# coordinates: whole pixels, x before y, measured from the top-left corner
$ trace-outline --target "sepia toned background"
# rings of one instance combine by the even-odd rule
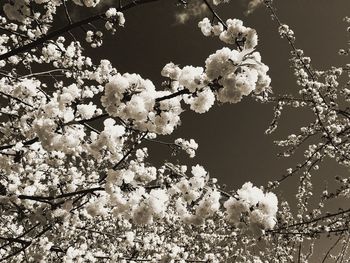
[[[302,161],[302,151],[289,159],[275,157],[281,149],[273,145],[273,140],[282,139],[290,133],[297,133],[300,127],[313,118],[311,111],[285,108],[278,130],[273,135],[265,135],[264,132],[272,119],[273,105],[261,104],[246,96],[240,103],[216,106],[207,113],[201,115],[188,110],[182,114],[182,126],[177,128],[172,137],[193,138],[200,144],[196,159],[189,161],[184,154],[180,160],[187,163],[199,163],[205,166],[212,176],[217,178],[229,188],[237,188],[247,181],[251,181],[257,185],[265,185],[268,180],[278,179],[284,172],[286,168],[295,166],[298,161]],[[173,1],[167,0],[146,5],[127,11],[125,28],[119,29],[115,36],[106,36],[103,48],[92,51],[91,55],[96,58],[108,58],[120,72],[139,73],[142,77],[151,79],[158,88],[163,80],[160,75],[161,68],[170,61],[180,65],[204,66],[204,62],[208,55],[223,47],[225,44],[217,39],[204,37],[197,26],[199,19],[192,19],[183,25],[177,24],[173,13],[180,10]],[[333,65],[341,65],[349,61],[337,54],[338,50],[345,47],[348,37],[343,19],[350,11],[350,1],[346,0],[331,1],[327,0],[297,0],[291,1],[281,0],[274,3],[281,21],[287,24],[294,30],[296,38],[296,46],[304,50],[306,55],[311,56],[314,69],[326,69]],[[231,1],[230,4],[221,5],[217,10],[220,16],[225,20],[229,18],[238,18],[243,20],[245,25],[256,29],[259,37],[259,44],[257,50],[262,54],[262,61],[270,67],[269,75],[272,79],[272,87],[275,95],[289,93],[296,94],[298,90],[293,73],[288,61],[290,48],[286,40],[280,39],[276,24],[270,17],[268,10],[262,6],[249,16],[245,15],[247,1]],[[316,173],[320,185],[328,177],[349,172],[339,168],[334,161],[325,162],[320,172]],[[166,146],[150,145],[152,153],[162,159],[167,158],[171,159],[170,151]],[[296,188],[286,187],[283,191],[293,192]],[[172,141],[167,136],[163,140]]]
[[[180,158],[172,158],[170,149],[163,145],[148,144],[151,155],[159,164],[165,159],[176,161],[176,159],[185,164],[201,164],[229,190],[238,188],[245,182],[250,181],[259,186],[266,185],[268,181],[278,179],[290,167],[294,167],[304,156],[301,148],[295,156],[287,159],[275,157],[281,150],[273,144],[273,140],[282,139],[289,134],[298,132],[301,126],[308,123],[313,117],[310,111],[306,110],[285,108],[278,130],[273,135],[265,135],[264,132],[272,119],[273,105],[261,104],[246,96],[240,103],[216,106],[207,113],[201,115],[188,110],[182,114],[182,126],[177,128],[171,138],[167,137],[159,138],[166,141],[177,138],[194,138],[200,146],[195,159],[189,160],[185,154],[180,154]],[[207,56],[225,45],[216,38],[205,38],[197,27],[198,19],[193,19],[183,25],[177,24],[173,14],[179,9],[172,1],[161,1],[133,9],[126,13],[126,24],[124,29],[119,29],[115,36],[109,36],[105,39],[104,48],[93,56],[111,60],[120,73],[128,72],[141,74],[145,78],[150,78],[158,87],[163,80],[159,74],[165,64],[171,61],[182,66],[186,65],[203,66]],[[345,47],[349,39],[343,18],[350,13],[350,0],[295,0],[291,1],[281,0],[274,3],[281,21],[287,24],[294,30],[296,38],[296,46],[304,50],[306,55],[311,57],[315,69],[326,69],[334,65],[340,65],[350,62],[337,54],[338,50]],[[243,20],[245,25],[256,29],[259,37],[258,51],[262,54],[262,61],[270,67],[269,73],[272,79],[272,87],[275,95],[290,93],[295,94],[299,91],[288,61],[290,48],[286,40],[280,39],[275,21],[272,21],[268,11],[263,7],[258,8],[253,14],[245,17],[246,1],[235,1],[216,9],[224,21],[228,18],[238,18]],[[348,176],[349,171],[339,166],[332,160],[326,160],[319,171],[312,173],[316,197],[326,186],[332,187],[332,178],[337,175]],[[293,208],[297,187],[298,175],[286,181],[277,191],[280,200],[287,199]],[[319,263],[325,248],[330,246],[332,239],[323,238],[319,243],[312,261]],[[349,202],[345,200],[341,203],[330,204],[330,210],[340,207],[348,207]],[[308,251],[306,244],[303,250]]]
[[[289,158],[278,158],[277,154],[283,150],[273,144],[275,140],[282,139],[292,133],[298,133],[301,126],[305,125],[314,118],[311,110],[305,109],[285,108],[277,131],[271,135],[264,134],[273,116],[273,105],[257,103],[251,97],[245,97],[240,103],[216,105],[207,113],[201,115],[187,109],[182,115],[182,123],[171,136],[159,136],[159,140],[173,142],[175,138],[195,139],[199,146],[196,157],[190,160],[185,153],[180,152],[178,156],[172,156],[170,148],[164,145],[147,142],[142,144],[149,147],[151,161],[157,165],[163,164],[164,160],[189,165],[201,164],[212,176],[217,178],[227,191],[240,188],[243,183],[250,181],[257,186],[266,186],[268,181],[279,179],[289,167],[294,167],[303,160],[303,149],[299,149],[295,155]],[[105,34],[103,47],[96,49],[86,48],[86,54],[96,62],[101,59],[108,59],[121,74],[126,72],[139,74],[144,78],[150,79],[160,90],[163,79],[159,73],[164,65],[170,62],[182,65],[204,66],[207,56],[227,45],[216,38],[205,38],[196,24],[203,17],[194,18],[183,24],[176,23],[175,13],[182,10],[176,4],[177,0],[158,0],[157,2],[130,9],[125,13],[126,23],[124,28],[119,28],[115,35]],[[311,57],[313,68],[323,70],[350,62],[349,57],[341,57],[337,53],[340,48],[344,48],[350,39],[343,18],[350,15],[350,0],[274,0],[277,14],[283,23],[287,23],[295,33],[297,48],[303,49],[306,55]],[[289,62],[290,48],[287,41],[279,37],[276,22],[271,19],[268,10],[262,6],[258,8],[250,15],[245,15],[248,0],[231,0],[231,3],[222,5],[215,9],[223,19],[236,18],[243,20],[245,26],[256,29],[259,37],[259,44],[257,49],[261,54],[263,62],[270,67],[269,74],[272,79],[272,88],[275,95],[290,94],[297,94],[298,88]],[[312,172],[313,177],[315,201],[325,187],[333,188],[335,176],[349,177],[349,170],[339,166],[334,160],[325,160],[318,171]],[[275,192],[281,201],[287,200],[295,211],[295,197],[299,177],[297,175],[285,181]],[[325,252],[333,242],[334,237],[322,237],[318,243],[311,263],[320,263]],[[72,18],[77,21],[90,15],[89,12],[72,4],[71,9]],[[329,211],[336,211],[339,207],[350,208],[349,199],[328,204]],[[100,7],[100,12],[105,10],[118,0],[105,0],[108,4]],[[75,29],[73,33],[80,39],[84,39],[84,33],[79,29]],[[67,20],[63,15],[58,22],[66,26]],[[303,251],[310,249],[305,244]],[[0,98],[0,104],[7,100]]]

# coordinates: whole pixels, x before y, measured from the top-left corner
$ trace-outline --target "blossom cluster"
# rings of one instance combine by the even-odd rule
[[[59,34],[61,26],[55,19],[60,12],[64,13],[70,28],[75,26],[70,17],[70,5],[93,8],[104,2],[99,0],[43,1],[18,0],[3,4],[4,16],[0,16],[0,24],[8,34],[0,37],[1,66],[0,89],[1,100],[0,115],[0,209],[3,226],[0,231],[1,241],[0,256],[14,262],[51,262],[59,259],[65,262],[97,262],[102,259],[109,259],[115,262],[138,260],[169,262],[202,260],[210,262],[223,262],[246,241],[236,238],[243,230],[232,218],[245,218],[252,228],[259,229],[261,233],[272,228],[276,216],[277,200],[273,194],[261,192],[249,184],[238,190],[239,204],[249,210],[234,210],[230,194],[224,194],[217,182],[201,165],[192,166],[187,172],[187,166],[165,162],[157,167],[148,155],[148,148],[140,144],[156,142],[156,136],[171,134],[181,122],[181,113],[187,109],[204,114],[218,102],[238,103],[244,96],[262,93],[269,90],[270,82],[267,65],[263,64],[259,53],[253,50],[258,42],[255,30],[244,26],[239,20],[227,20],[227,29],[220,24],[212,26],[204,19],[199,25],[206,35],[218,35],[226,44],[239,43],[234,49],[223,48],[208,56],[203,67],[188,65],[180,66],[170,62],[160,71],[165,80],[158,88],[152,81],[134,73],[120,73],[107,58],[98,63],[86,55],[87,44],[74,39],[69,41]],[[105,30],[114,33],[117,27],[125,24],[124,11],[143,2],[135,0],[132,4],[117,8],[112,7],[94,18],[104,21]],[[91,20],[84,40],[93,48],[103,45],[103,29],[96,28]],[[199,145],[195,141],[178,138],[168,145],[184,150],[192,159]],[[212,252],[211,247],[216,243],[223,247],[219,252]]]
[[[259,231],[262,229],[271,229],[275,226],[276,222],[276,214],[278,210],[278,200],[275,194],[270,192],[265,193],[260,189],[252,185],[252,183],[248,182],[243,185],[241,189],[237,190],[237,196],[229,198],[224,204],[227,214],[227,218],[231,223],[236,225],[239,227],[244,227],[247,225],[254,231]]]
[[[216,25],[212,25],[212,22],[208,18],[204,18],[203,20],[198,23],[198,25],[202,32],[206,36],[219,36],[219,39],[225,43],[230,44],[236,44],[240,46],[244,46],[245,49],[252,49],[256,47],[258,43],[258,37],[256,32],[254,29],[244,26],[242,21],[238,19],[228,19],[224,25],[220,22]]]
[[[183,150],[188,154],[190,158],[196,157],[195,156],[195,154],[198,147],[198,144],[193,139],[187,140],[181,139],[183,138],[179,138],[174,141],[175,145],[179,146]]]
[[[114,8],[110,8],[106,11],[105,15],[107,19],[107,23],[106,21],[105,26],[106,29],[111,31],[113,35],[116,31],[116,26],[120,26],[123,27],[125,23],[124,13],[118,11]]]

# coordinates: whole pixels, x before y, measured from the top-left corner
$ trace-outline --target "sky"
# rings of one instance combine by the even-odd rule
[[[178,127],[172,136],[159,137],[163,140],[170,141],[176,138],[194,138],[199,144],[196,158],[190,161],[185,155],[180,155],[180,161],[185,164],[202,164],[212,176],[218,178],[221,184],[226,184],[228,190],[238,188],[245,182],[250,181],[259,186],[264,185],[270,180],[278,179],[290,167],[294,167],[298,162],[303,160],[301,149],[291,159],[277,158],[277,153],[283,150],[273,145],[275,140],[285,138],[288,134],[297,133],[300,127],[313,119],[309,110],[286,109],[283,113],[278,130],[272,135],[264,135],[273,115],[273,105],[260,104],[246,96],[240,103],[217,105],[206,114],[197,114],[191,111],[184,112],[182,116],[182,125]],[[194,19],[183,25],[175,22],[174,14],[178,9],[172,0],[163,0],[136,8],[125,13],[126,21],[125,27],[117,31],[116,35],[106,37],[103,48],[91,51],[96,58],[108,58],[120,73],[137,73],[145,78],[149,78],[159,87],[162,80],[160,72],[165,63],[172,62],[181,65],[204,66],[205,59],[211,54],[226,45],[215,38],[204,37],[197,26],[199,19]],[[315,69],[324,69],[350,62],[336,54],[338,50],[345,47],[349,39],[346,30],[346,25],[342,20],[350,11],[350,0],[275,0],[274,5],[277,9],[277,14],[282,22],[288,24],[295,33],[297,47],[303,49],[306,55],[310,56]],[[259,43],[257,50],[262,54],[262,61],[270,67],[269,75],[272,79],[272,88],[275,95],[296,93],[298,88],[289,64],[290,48],[286,40],[279,38],[276,22],[272,20],[266,8],[261,7],[248,17],[244,13],[247,1],[232,0],[230,4],[226,4],[216,9],[218,13],[223,19],[236,18],[243,20],[245,26],[256,29],[259,37]],[[337,165],[334,161],[326,160],[319,171],[314,173],[315,189],[321,191],[328,181],[336,175],[348,176],[349,171]],[[296,192],[298,176],[276,190],[280,197],[292,201]],[[173,160],[169,149],[162,145],[148,145],[155,162],[166,159]]]
[[[264,185],[269,180],[277,179],[289,167],[295,165],[298,160],[302,160],[300,154],[288,159],[276,158],[277,153],[282,150],[274,145],[272,141],[283,138],[290,133],[296,133],[302,125],[313,119],[309,111],[288,108],[284,113],[277,131],[273,136],[263,134],[272,119],[272,105],[258,103],[246,96],[240,103],[217,105],[206,114],[197,114],[191,111],[184,112],[182,116],[182,125],[174,132],[173,137],[194,138],[200,145],[196,158],[193,162],[197,162],[205,166],[213,177],[217,177],[231,188],[236,188],[246,181],[251,181],[258,185]],[[217,50],[226,45],[216,38],[204,37],[197,26],[199,19],[194,19],[183,25],[175,23],[174,13],[180,9],[173,3],[177,1],[164,0],[132,9],[125,13],[126,21],[125,27],[117,31],[116,35],[105,37],[104,48],[93,50],[95,56],[109,59],[120,73],[139,73],[142,77],[151,79],[158,88],[163,80],[159,73],[165,64],[171,61],[182,66],[188,65],[203,66],[206,58]],[[312,58],[314,69],[326,69],[333,65],[340,65],[347,61],[336,54],[338,50],[346,46],[347,36],[346,25],[342,20],[350,9],[350,0],[295,0],[291,1],[282,0],[274,2],[279,18],[294,30],[296,38],[296,45]],[[244,25],[257,29],[259,40],[258,50],[262,56],[262,61],[270,67],[269,75],[272,79],[272,88],[275,95],[297,92],[298,88],[288,61],[290,48],[286,40],[278,38],[276,21],[272,21],[268,12],[263,6],[248,16],[244,15],[247,1],[232,1],[216,9],[222,19],[235,18],[243,19]],[[167,148],[156,146],[154,153],[163,159],[169,152]],[[324,172],[333,171],[336,164],[330,162],[323,168]],[[164,136],[163,140],[171,140]]]
[[[277,158],[277,154],[283,150],[274,145],[274,140],[283,139],[291,133],[297,133],[300,127],[314,118],[309,110],[285,109],[277,131],[271,135],[264,134],[273,116],[273,105],[258,103],[248,96],[239,103],[216,105],[206,114],[198,114],[192,111],[185,111],[182,115],[182,125],[176,129],[172,136],[162,136],[158,139],[170,142],[179,137],[187,139],[194,138],[200,146],[194,159],[190,159],[183,153],[177,157],[180,163],[189,165],[202,164],[212,177],[216,177],[221,185],[225,184],[227,190],[240,188],[243,183],[249,181],[258,186],[266,186],[268,181],[279,179],[288,167],[294,167],[298,162],[303,160],[303,151],[299,150],[292,158]],[[120,73],[137,73],[152,80],[158,88],[163,80],[160,74],[161,68],[170,61],[182,67],[186,65],[204,66],[205,58],[226,45],[217,39],[204,37],[197,25],[200,18],[193,19],[184,24],[176,23],[175,13],[181,9],[175,4],[177,0],[160,0],[156,2],[131,9],[125,13],[126,23],[124,28],[119,28],[114,36],[106,34],[103,47],[96,49],[86,49],[87,54],[96,59],[109,59]],[[310,56],[315,69],[324,69],[350,62],[337,54],[338,50],[345,47],[349,38],[343,18],[350,15],[350,0],[274,0],[277,14],[282,22],[288,24],[295,33],[297,47],[303,49],[306,55]],[[267,9],[261,6],[250,15],[245,15],[247,0],[232,0],[229,4],[220,5],[216,10],[222,19],[235,18],[243,20],[245,26],[256,29],[260,40],[257,49],[261,54],[262,60],[270,68],[269,74],[272,79],[271,87],[275,95],[294,94],[299,91],[289,63],[290,47],[286,40],[279,38],[276,22],[272,20]],[[313,173],[314,190],[319,193],[336,175],[349,176],[349,170],[341,167],[331,160],[326,160],[319,171]],[[163,160],[177,161],[171,154],[170,149],[163,145],[148,144],[152,160],[159,165]],[[275,191],[281,200],[285,199],[293,203],[296,192],[298,177],[296,175]],[[331,205],[330,209],[336,209],[340,206],[347,207],[348,200]],[[329,240],[322,240],[318,249],[320,252],[329,245]],[[87,16],[76,11],[74,18]],[[313,262],[320,262],[316,253]]]

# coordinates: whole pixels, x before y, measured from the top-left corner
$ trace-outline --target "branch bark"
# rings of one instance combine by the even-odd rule
[[[83,26],[83,25],[91,23],[100,19],[106,18],[105,13],[101,13],[96,15],[95,15],[77,22],[68,25],[62,28],[52,32],[32,42],[14,49],[4,54],[0,55],[0,60],[4,60],[14,55],[19,55],[17,54],[23,53],[39,46],[43,44],[47,41],[68,32],[73,29]],[[118,11],[122,12],[132,8],[140,5],[158,1],[160,0],[135,0],[130,3],[122,7],[118,8]]]

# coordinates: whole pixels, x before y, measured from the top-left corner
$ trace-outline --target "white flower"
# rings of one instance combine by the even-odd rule
[[[81,104],[77,105],[77,112],[81,115],[82,119],[88,119],[92,118],[95,113],[96,109],[96,105],[93,105],[91,101],[89,104]]]
[[[207,173],[203,167],[204,166],[202,166],[198,164],[196,166],[192,166],[192,168],[191,172],[194,177],[206,177]]]
[[[241,220],[243,213],[247,214],[251,224],[250,228],[251,227],[254,231],[268,229],[272,229],[276,223],[276,215],[278,208],[278,201],[276,195],[270,192],[265,193],[260,189],[254,186],[249,181],[243,185],[241,189],[237,190],[237,194],[236,198],[231,197],[223,204],[226,209],[227,219],[230,223],[235,224],[239,224]]]
[[[238,103],[244,95],[245,96],[249,95],[253,91],[258,94],[269,88],[270,82],[271,81],[267,73],[269,68],[261,62],[260,54],[257,52],[250,54],[251,50],[244,50],[240,52],[226,48],[216,51],[216,53],[209,56],[206,61],[206,69],[205,73],[210,80],[219,79],[219,83],[224,86],[217,91],[217,99],[222,102]]]
[[[191,92],[195,92],[196,90],[205,86],[204,82],[203,69],[202,67],[185,66],[181,71],[181,73],[179,77],[179,83],[189,90]]]
[[[106,12],[105,14],[107,18],[110,18],[117,15],[117,11],[116,8],[109,8]]]
[[[195,151],[197,150],[198,146],[198,144],[192,139],[191,139],[188,141],[181,138],[177,138],[174,143],[180,147],[182,148],[182,150],[186,151],[187,154],[189,154],[189,157],[192,158],[195,156]]]
[[[161,73],[162,76],[167,77],[168,77],[173,80],[178,80],[181,73],[181,69],[176,65],[174,63],[170,62],[171,63],[166,64],[162,70]]]
[[[117,14],[119,26],[124,26],[125,22],[125,18],[123,13],[121,12],[117,12]]]
[[[198,23],[198,27],[200,28],[202,33],[203,33],[204,36],[210,36],[212,33],[212,25],[210,21],[206,16],[204,19],[203,17],[203,20]]]
[[[186,103],[190,104],[190,109],[198,113],[204,113],[208,111],[213,105],[215,101],[215,97],[213,92],[211,91],[209,87],[204,87],[199,93],[198,91],[196,95],[190,95],[186,98],[184,99]]]
[[[226,43],[231,44],[235,44],[237,41],[240,42],[242,41],[244,44],[244,48],[247,49],[253,49],[257,44],[257,40],[258,38],[255,30],[248,27],[243,26],[243,22],[241,20],[237,19],[229,19],[226,21],[227,27],[227,29],[220,33],[220,40],[221,40]]]

